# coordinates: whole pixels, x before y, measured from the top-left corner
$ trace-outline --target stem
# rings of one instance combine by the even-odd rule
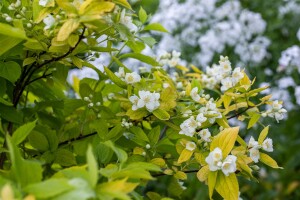
[[[192,170],[182,171],[185,173],[195,173],[199,171],[199,169],[196,169]],[[158,177],[167,175],[168,174],[160,173],[158,174],[154,174],[151,176],[155,177]]]

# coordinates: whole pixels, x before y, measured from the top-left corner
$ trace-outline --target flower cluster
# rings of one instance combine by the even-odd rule
[[[236,170],[236,163],[237,157],[233,155],[229,155],[223,160],[222,150],[221,149],[217,147],[211,152],[209,154],[206,158],[205,160],[209,167],[210,171],[213,171],[222,170],[225,176],[229,176],[230,173],[234,173]]]
[[[127,128],[128,129],[133,126],[132,122],[127,121],[125,118],[123,118],[121,124],[121,126]]]
[[[259,161],[260,157],[259,149],[263,149],[265,151],[269,152],[273,152],[273,143],[272,139],[268,138],[266,139],[260,144],[251,136],[249,141],[248,146],[250,154],[250,158],[256,163]]]
[[[134,95],[129,98],[130,102],[134,105],[132,105],[132,110],[134,111],[140,108],[146,107],[146,109],[150,112],[152,112],[157,109],[160,105],[159,101],[160,97],[160,94],[158,93],[147,91],[142,90],[138,92],[139,96]]]
[[[211,142],[210,136],[211,138],[211,131],[210,133],[209,129],[201,129],[203,130],[199,131],[198,135],[202,138],[201,139],[205,141],[206,142]]]
[[[118,72],[115,72],[115,75],[119,77],[120,79],[124,81],[128,84],[133,84],[139,82],[140,82],[141,78],[140,75],[135,72],[129,73],[125,73],[124,68],[125,67],[120,67]]]
[[[181,130],[180,130],[179,134],[183,134],[192,137],[195,133],[197,128],[201,127],[202,123],[206,122],[208,120],[211,124],[215,122],[215,119],[220,118],[222,118],[222,114],[221,114],[216,106],[216,104],[211,100],[210,99],[205,106],[200,108],[198,112],[200,113],[196,116],[196,119],[193,115],[187,119],[182,123],[180,125]],[[201,138],[206,141],[209,141],[210,133],[208,130],[205,129],[199,132]]]
[[[179,63],[180,59],[181,53],[174,50],[173,49],[172,53],[164,52],[160,55],[158,59],[159,63],[163,66],[175,67]]]
[[[210,63],[216,53],[220,53],[228,47],[233,47],[235,52],[244,63],[260,63],[267,55],[267,48],[270,44],[269,39],[263,36],[267,24],[259,13],[255,13],[247,9],[243,9],[239,0],[221,2],[216,0],[207,1],[189,0],[182,1],[176,0],[169,0],[167,1],[160,1],[159,10],[154,15],[152,21],[161,23],[172,33],[172,37],[168,34],[163,34],[158,49],[169,51],[174,48],[178,50],[182,48],[185,55],[197,65],[206,65]],[[195,49],[197,53],[191,54],[191,49]]]
[[[288,111],[287,110],[283,108],[282,103],[281,103],[277,100],[275,101],[273,101],[270,109],[269,109],[263,113],[262,114],[263,117],[269,116],[267,117],[275,118],[277,122],[278,122],[284,118],[284,114]]]
[[[219,65],[214,65],[211,67],[207,67],[206,70],[206,74],[203,74],[202,81],[204,85],[208,88],[213,89],[218,85],[221,83],[221,91],[225,91],[233,87],[245,76],[239,67],[235,68],[232,72],[232,69],[231,64],[227,57],[220,56],[220,58]]]

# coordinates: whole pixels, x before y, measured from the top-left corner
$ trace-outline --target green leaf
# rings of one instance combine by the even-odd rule
[[[145,49],[145,44],[143,42],[137,41],[128,41],[127,44],[127,46],[131,48],[134,52],[135,53],[139,53],[143,50]]]
[[[12,83],[15,83],[17,81],[21,74],[21,68],[18,63],[11,61],[5,62],[1,62],[0,60],[0,77],[2,77],[8,80]]]
[[[22,41],[23,41],[23,39],[15,38],[3,35],[0,35],[0,47],[1,45],[0,52],[0,56],[11,49],[17,45]]]
[[[134,126],[130,128],[129,131],[133,133],[135,137],[134,138],[133,140],[138,143],[138,144],[143,145],[147,142],[149,142],[149,140],[147,136],[143,130],[143,129],[137,126]]]
[[[141,6],[139,12],[139,17],[140,21],[144,24],[147,20],[148,17],[146,12]]]
[[[40,150],[41,151],[47,151],[49,148],[49,144],[47,139],[45,135],[39,132],[35,131],[34,131],[28,136],[29,142],[32,146],[33,147],[36,149]]]
[[[67,179],[56,179],[52,178],[54,179],[49,179],[40,183],[32,184],[27,186],[24,190],[26,192],[33,195],[37,198],[41,199],[45,199],[50,198],[65,192],[73,189],[74,188],[70,185],[69,184]]]
[[[47,44],[43,42],[35,40],[30,40],[32,41],[28,41],[23,44],[24,46],[30,50],[37,50],[46,51],[47,49]]]
[[[155,31],[164,32],[168,33],[168,32],[161,24],[157,23],[154,23],[150,24],[146,26],[145,25],[144,31],[148,30]]]
[[[225,199],[232,200],[238,200],[239,194],[239,187],[236,175],[233,173],[229,174],[229,176],[225,176],[223,173],[219,173],[217,179],[216,183],[215,188],[220,195]]]
[[[12,138],[12,142],[16,145],[17,145],[24,141],[27,136],[29,135],[36,125],[36,121],[38,120],[35,120],[35,121],[25,124],[21,126],[13,133]]]
[[[127,87],[127,84],[114,74],[109,68],[105,67],[104,68],[104,69],[107,75],[110,79],[110,80],[120,87],[124,89],[128,88]]]
[[[110,140],[114,139],[115,140],[119,138],[122,134],[123,127],[119,124],[117,125],[112,129],[110,130],[106,138],[106,140]]]
[[[21,156],[19,150],[16,145],[11,142],[11,138],[7,137],[6,141],[7,141],[8,146],[12,164],[11,169],[12,175],[18,184],[19,184],[23,187],[27,186],[29,184],[38,182],[42,180],[42,168],[40,163],[33,161],[28,160],[24,160]]]
[[[212,142],[210,147],[210,151],[212,151],[216,148],[219,147],[222,151],[224,159],[228,154],[229,154],[233,147],[238,135],[239,129],[239,127],[233,127],[231,128],[226,128],[222,131],[216,136],[214,138]]]
[[[113,2],[122,6],[123,6],[128,9],[132,10],[131,5],[126,1],[128,0],[113,0]]]
[[[160,126],[156,126],[155,128],[151,129],[151,130],[148,135],[150,141],[152,145],[156,144],[159,140],[160,134]]]
[[[124,54],[119,57],[119,59],[129,58],[133,58],[141,61],[150,65],[155,66],[159,66],[159,63],[153,58],[149,56],[144,55],[139,53],[126,53],[128,54]]]
[[[257,113],[253,113],[250,118],[247,129],[248,129],[255,125],[258,120],[260,119],[261,115]]]
[[[62,166],[71,166],[76,164],[76,161],[74,156],[73,153],[65,149],[58,149],[55,153],[55,155],[56,157],[54,162],[60,164]]]
[[[128,158],[127,154],[123,149],[116,147],[112,141],[108,141],[104,142],[104,144],[111,148],[114,151],[118,158],[121,163],[124,163],[127,159]]]
[[[23,65],[24,66],[29,65],[35,62],[36,60],[36,58],[34,57],[29,57],[25,59],[24,58]]]
[[[58,33],[57,37],[57,41],[65,41],[70,35],[70,34],[78,28],[80,24],[78,19],[72,18],[69,19],[63,24]]]
[[[0,33],[1,35],[5,35],[11,37],[22,39],[27,39],[26,35],[24,30],[14,27],[8,24],[0,23]]]
[[[157,108],[159,109],[157,109],[152,112],[158,119],[163,120],[169,120],[170,118],[170,116],[168,112],[164,110]]]
[[[273,168],[275,168],[284,169],[281,167],[279,167],[276,161],[268,155],[264,153],[260,153],[260,161],[269,166]]]
[[[99,143],[96,147],[96,153],[98,161],[102,164],[106,164],[105,165],[111,160],[113,153],[112,149],[110,148],[106,145],[102,143]]]
[[[215,187],[218,174],[218,171],[210,171],[208,175],[208,180],[209,196],[211,200],[212,198],[213,192]]]
[[[141,37],[140,39],[150,47],[152,47],[158,42],[152,37]]]
[[[268,126],[264,128],[261,132],[258,139],[258,143],[261,144],[262,144],[268,134],[269,130],[269,126]]]
[[[98,181],[98,165],[95,159],[92,149],[93,148],[89,145],[87,152],[87,158],[88,170],[91,183],[92,187],[95,187]]]
[[[2,104],[0,104],[0,117],[8,121],[13,122],[19,124],[21,124],[23,121],[23,113],[15,108],[11,106],[7,106]]]

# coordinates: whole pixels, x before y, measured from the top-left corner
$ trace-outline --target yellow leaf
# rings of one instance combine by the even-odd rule
[[[217,191],[224,199],[229,200],[238,200],[239,194],[239,187],[236,175],[233,173],[229,174],[229,176],[225,176],[223,173],[219,173],[217,179],[216,183],[215,188]]]
[[[177,171],[174,176],[176,179],[185,180],[187,179],[187,175],[183,172],[181,171]]]
[[[268,155],[264,153],[260,153],[260,161],[269,166],[273,168],[275,168],[284,169],[281,167],[279,167],[276,161]]]
[[[250,87],[251,83],[250,79],[249,78],[245,72],[243,72],[244,76],[240,81],[241,86],[242,85],[245,85]]]
[[[209,170],[209,166],[207,165],[203,167],[197,172],[197,177],[201,183],[202,182],[203,182],[207,180],[209,172],[210,172]]]
[[[268,126],[264,128],[261,132],[258,139],[258,143],[261,144],[262,144],[267,135],[269,131],[269,126]]]
[[[191,65],[192,70],[198,73],[202,74],[203,72],[195,66],[193,65]]]
[[[210,151],[212,151],[216,148],[219,147],[222,151],[224,159],[228,154],[229,154],[233,147],[238,135],[239,129],[239,127],[233,127],[231,128],[227,128],[222,131],[216,136],[214,138],[212,142],[210,147]]]
[[[186,67],[181,65],[177,65],[176,68],[182,71],[185,71],[186,72],[190,70]]]
[[[126,182],[127,180],[127,178],[123,178],[125,179],[110,182],[104,183],[99,185],[99,189],[102,191],[109,192],[121,192],[128,193],[134,190],[138,185],[138,183],[132,183]]]
[[[224,117],[216,119],[216,121],[218,124],[219,125],[223,127],[224,128],[229,128],[230,126],[229,127],[228,122],[226,118]]]
[[[208,164],[206,163],[205,158],[208,156],[203,154],[204,153],[196,152],[194,155],[196,161],[203,166]]]
[[[215,187],[218,174],[218,171],[210,171],[208,174],[208,179],[209,195],[210,199],[212,199],[213,192]]]
[[[111,12],[113,9],[115,5],[114,3],[106,1],[100,1],[100,2],[96,0],[97,1],[86,1],[81,5],[79,9],[80,21],[83,22],[87,22],[99,19],[101,19],[101,18],[104,13]]]
[[[191,88],[191,84],[192,83],[188,82],[186,88],[186,96],[190,96]]]
[[[223,95],[222,100],[223,98],[223,103],[226,110],[228,108],[231,102],[232,99],[233,98],[227,95]]]
[[[58,33],[57,37],[57,41],[66,41],[64,40],[68,39],[69,35],[78,28],[80,24],[78,20],[79,19],[70,18],[72,19],[69,19],[63,24]]]
[[[181,152],[179,159],[178,157],[178,162],[179,164],[184,162],[190,159],[193,153],[193,151],[190,151],[186,149],[182,149],[184,150]]]
[[[160,158],[155,158],[150,161],[150,162],[157,165],[161,167],[164,167],[165,165],[166,164],[164,159]]]
[[[145,151],[143,148],[139,147],[135,147],[133,151],[133,154],[138,155],[142,155]]]
[[[6,200],[14,200],[15,198],[14,199],[14,194],[12,188],[9,184],[5,184],[7,185],[4,185],[1,191],[1,199]]]

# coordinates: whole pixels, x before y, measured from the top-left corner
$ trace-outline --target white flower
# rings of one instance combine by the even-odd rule
[[[125,76],[125,74],[124,67],[120,67],[118,72],[115,72],[115,75],[121,79],[124,80]]]
[[[141,78],[140,75],[135,72],[131,72],[133,73],[126,73],[125,78],[125,82],[128,84],[133,84],[139,82],[140,82]]]
[[[50,14],[45,18],[44,17],[43,21],[46,26],[44,27],[44,31],[45,30],[49,29],[53,27],[55,23],[55,18]]]
[[[209,130],[210,129],[204,129],[200,131],[199,134],[199,135],[201,138],[202,139],[207,142],[210,142],[211,141],[210,136],[211,138],[211,134]]]
[[[262,144],[262,149],[268,152],[273,152],[273,143],[272,139],[268,138],[267,139],[266,138]]]
[[[190,94],[191,98],[195,101],[198,102],[200,99],[200,95],[198,93],[198,87],[194,87],[191,91]]]
[[[226,177],[227,176],[230,174],[228,173],[234,173],[236,170],[236,163],[237,157],[233,155],[228,155],[222,164],[222,171]]]
[[[194,142],[190,142],[190,141],[186,143],[186,149],[190,151],[194,151],[196,147],[196,144]]]
[[[226,57],[220,56],[220,60],[219,62],[221,69],[223,72],[223,73],[228,74],[230,73],[232,69],[231,67],[231,63],[228,58],[226,55]]]
[[[218,148],[216,148],[211,152],[209,154],[206,158],[205,160],[206,162],[209,166],[210,171],[216,171],[220,169],[221,169],[222,165],[222,151],[221,149],[217,147]]]
[[[234,80],[230,77],[227,77],[221,81],[222,86],[221,87],[221,91],[223,91],[223,92],[233,87],[234,86],[233,81]]]
[[[236,68],[235,68],[232,74],[232,81],[234,85],[238,83],[244,76],[244,74],[242,73],[240,68],[238,67]]]
[[[221,149],[217,147],[211,152],[209,154],[206,158],[205,161],[208,163],[210,171],[213,171],[222,170],[222,171],[226,177],[227,175],[228,177],[229,173],[234,173],[236,170],[236,163],[237,157],[233,155],[228,155],[222,163],[222,160],[223,158]]]
[[[129,98],[130,102],[134,105],[132,105],[132,110],[134,111],[140,108],[139,106],[138,108],[138,104],[139,98],[135,95],[134,95]]]
[[[192,116],[186,120],[180,125],[181,131],[180,130],[179,134],[183,134],[191,137],[193,136],[195,132],[197,127],[199,126],[199,122],[196,121],[194,117],[195,116]]]
[[[126,16],[126,11],[127,10],[123,9],[120,16],[120,23],[124,25],[132,31],[136,31],[137,29],[137,27],[133,24],[132,19],[132,17],[127,15]]]
[[[256,141],[255,140],[251,135],[249,142],[248,143],[248,147],[251,148],[256,148],[256,149],[260,148],[259,143]]]
[[[250,151],[250,157],[256,164],[259,160],[260,156],[259,150],[256,148],[252,148],[248,151]]]
[[[196,120],[201,123],[205,122],[207,119],[204,115],[205,114],[201,113],[197,115]]]
[[[55,1],[53,0],[39,0],[39,5],[43,7],[48,7],[53,6]]]
[[[188,110],[184,111],[182,116],[185,117],[189,117],[192,113],[192,111],[191,110]]]
[[[145,106],[148,111],[151,112],[159,107],[160,105],[159,101],[160,95],[159,93],[152,93],[148,91],[139,91],[139,95],[140,99],[138,101],[137,105],[140,109],[141,108]]]

